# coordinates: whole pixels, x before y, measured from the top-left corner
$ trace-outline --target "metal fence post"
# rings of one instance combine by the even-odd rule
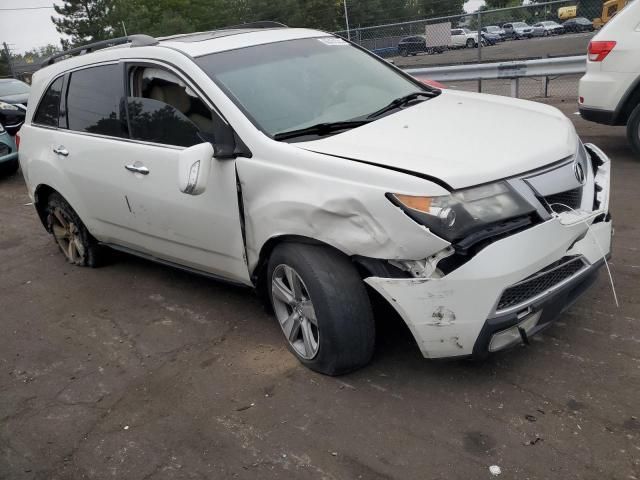
[[[550,81],[549,76],[545,76],[544,79],[544,98],[548,98],[549,96],[549,87]]]
[[[482,57],[482,14],[479,10],[477,17],[478,29],[478,36],[477,40],[478,46],[478,63],[481,63]],[[482,91],[482,79],[478,79],[478,92],[481,93]]]
[[[518,78],[512,78],[511,81],[511,97],[515,98],[519,98],[519,93],[520,79]]]
[[[351,40],[350,28],[349,23],[348,11],[347,4],[347,0],[344,0],[344,10],[345,20],[347,32],[347,36],[349,41]]]

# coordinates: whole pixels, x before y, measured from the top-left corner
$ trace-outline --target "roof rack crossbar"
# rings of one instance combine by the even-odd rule
[[[256,22],[251,22],[232,26],[228,26],[219,28],[213,31],[219,30],[242,29],[258,29],[265,28],[263,29],[274,28],[288,28],[288,26],[282,23],[274,21],[254,21]]]
[[[44,60],[41,66],[44,67],[54,64],[57,59],[64,57],[81,55],[105,48],[130,43],[132,47],[157,45],[159,42],[151,36],[139,34],[141,35],[133,35],[104,40],[77,47],[54,54]]]

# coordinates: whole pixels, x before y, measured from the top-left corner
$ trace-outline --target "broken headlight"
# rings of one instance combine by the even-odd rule
[[[527,202],[510,187],[508,183],[502,181],[471,188],[455,191],[448,196],[428,197],[412,196],[394,193],[388,194],[388,198],[414,220],[427,227],[435,234],[451,242],[464,238],[469,235],[514,218],[527,216],[535,212],[535,208]]]

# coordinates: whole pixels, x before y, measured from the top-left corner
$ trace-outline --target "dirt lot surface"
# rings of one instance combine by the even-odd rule
[[[287,351],[276,321],[266,314],[250,291],[232,287],[121,254],[108,266],[95,270],[70,267],[39,223],[20,176],[0,180],[0,479],[232,479],[492,479],[489,466],[500,466],[504,479],[640,479],[640,211],[639,207],[640,162],[629,149],[621,130],[587,124],[573,115],[574,105],[561,104],[587,140],[597,142],[613,158],[613,212],[616,228],[612,269],[621,305],[617,309],[604,273],[593,289],[532,345],[494,356],[484,363],[428,361],[422,358],[405,327],[381,313],[378,346],[371,366],[341,378],[326,378],[301,367]],[[545,141],[532,133],[532,144]]]
[[[526,59],[579,55],[586,55],[589,42],[594,35],[593,33],[579,33],[548,37],[539,37],[514,41],[510,40],[482,48],[482,61],[509,61],[519,59]],[[462,48],[432,55],[422,54],[406,57],[391,57],[395,64],[403,68],[411,68],[441,65],[452,65],[462,63],[477,63],[478,57],[477,49]]]

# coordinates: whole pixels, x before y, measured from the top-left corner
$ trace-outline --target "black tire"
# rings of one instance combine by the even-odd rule
[[[365,286],[356,269],[348,257],[328,247],[315,245],[292,243],[284,243],[275,248],[269,260],[267,283],[270,301],[278,317],[276,302],[282,302],[274,299],[273,288],[274,274],[285,266],[292,268],[302,281],[304,290],[312,303],[316,318],[318,335],[317,352],[313,358],[304,358],[287,338],[287,344],[290,350],[302,364],[313,370],[326,375],[339,375],[351,372],[368,364],[373,354],[375,341],[375,325],[371,306]],[[294,312],[288,306],[286,311]]]
[[[472,39],[468,39],[466,42],[466,47],[469,48],[474,48],[476,46],[476,42]]]
[[[403,57],[407,57],[408,55],[408,50],[404,49],[401,49],[400,51],[400,55]]]
[[[19,163],[18,159],[17,159],[6,162],[4,162],[0,163],[0,175],[3,176],[10,176],[16,173],[19,167]]]
[[[636,153],[636,154],[640,155],[640,104],[635,107],[628,120],[627,127],[627,136],[632,148]]]
[[[52,193],[47,200],[47,227],[54,237],[54,240],[69,263],[77,266],[90,267],[94,268],[99,266],[104,256],[104,249],[99,245],[97,241],[89,232],[77,214],[64,198],[57,193]],[[65,221],[73,232],[69,234],[69,239],[65,241],[59,233],[64,226]]]

